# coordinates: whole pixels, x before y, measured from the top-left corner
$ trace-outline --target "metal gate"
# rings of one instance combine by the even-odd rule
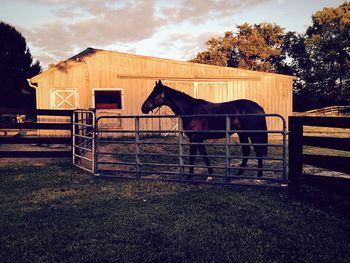
[[[78,167],[85,170],[90,172],[95,173],[95,123],[96,121],[95,112],[90,110],[77,110],[73,112],[73,128],[72,132],[73,136],[72,154],[73,160],[73,164]]]
[[[286,163],[286,123],[282,116],[275,114],[265,114],[265,118],[270,118],[279,123],[279,130],[233,130],[230,126],[231,120],[239,115],[217,115],[213,117],[226,118],[226,129],[214,131],[194,131],[198,132],[222,132],[224,139],[208,140],[202,143],[194,143],[207,147],[207,156],[211,163],[214,172],[209,174],[207,164],[201,160],[202,155],[196,155],[196,161],[194,165],[189,164],[189,158],[194,156],[189,150],[191,144],[184,133],[195,132],[183,129],[183,120],[195,116],[103,116],[96,118],[95,137],[88,137],[95,140],[94,148],[90,148],[94,154],[91,161],[94,165],[93,171],[96,176],[114,178],[152,180],[176,181],[181,182],[206,182],[210,178],[212,183],[233,184],[283,184],[287,182]],[[241,161],[244,157],[240,150],[242,146],[251,146],[255,147],[264,146],[268,148],[268,156],[255,156],[251,150],[247,167],[240,168]],[[233,134],[238,133],[268,133],[270,143],[252,142],[241,143]],[[107,127],[100,124],[114,118],[120,119],[125,128]],[[162,120],[170,120],[178,122],[175,129],[160,129]],[[263,159],[263,168],[258,167],[258,159]],[[257,171],[263,171],[264,176],[257,178]],[[188,173],[189,168],[194,168],[194,175]],[[244,174],[236,175],[242,169],[244,170]]]

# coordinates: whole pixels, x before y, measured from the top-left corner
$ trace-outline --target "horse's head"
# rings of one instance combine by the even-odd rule
[[[160,107],[164,105],[164,87],[160,79],[156,84],[153,90],[146,100],[145,101],[142,106],[141,109],[144,114],[147,114],[154,109]]]

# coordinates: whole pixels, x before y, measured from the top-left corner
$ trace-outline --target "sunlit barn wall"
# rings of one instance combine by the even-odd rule
[[[94,90],[113,89],[121,89],[123,96],[123,109],[117,110],[97,110],[98,114],[142,115],[140,108],[142,104],[154,87],[155,80],[162,79],[166,85],[182,91],[192,96],[214,102],[221,102],[238,99],[249,99],[257,102],[264,108],[266,113],[276,113],[282,115],[285,119],[292,114],[292,87],[293,77],[284,75],[251,71],[234,68],[212,66],[122,53],[88,48],[84,51],[69,59],[32,78],[31,83],[37,86],[37,109],[59,108],[63,109],[72,108],[88,109],[94,107]],[[168,120],[162,122],[150,120],[141,124],[150,129],[169,128],[173,123]],[[67,103],[62,103],[56,93],[56,101],[53,100],[53,93],[61,92],[61,96],[68,96],[72,90],[76,93],[67,99]],[[270,129],[280,129],[280,123],[269,118],[268,125]],[[121,128],[126,129],[133,128],[133,123],[124,120],[121,124]],[[156,114],[170,114],[170,110],[165,107]],[[62,131],[52,131],[51,134],[64,135]],[[64,93],[65,89],[70,92]]]

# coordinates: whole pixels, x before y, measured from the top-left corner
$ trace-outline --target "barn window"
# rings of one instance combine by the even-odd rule
[[[94,92],[95,104],[95,108],[98,109],[122,109],[123,107],[122,92],[122,90],[95,90]]]

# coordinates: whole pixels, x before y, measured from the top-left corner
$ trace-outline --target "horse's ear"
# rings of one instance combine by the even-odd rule
[[[158,85],[162,86],[162,83],[160,79],[158,82]]]

